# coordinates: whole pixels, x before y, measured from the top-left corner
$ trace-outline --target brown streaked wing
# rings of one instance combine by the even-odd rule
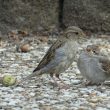
[[[102,69],[106,72],[104,73],[110,74],[110,60],[106,58],[100,58],[99,61],[102,65]]]
[[[59,38],[49,49],[46,54],[40,62],[36,68],[35,68],[33,72],[37,71],[44,67],[46,65],[52,60],[55,55],[55,50],[60,47],[62,46],[60,45],[64,45],[65,41],[62,42]]]

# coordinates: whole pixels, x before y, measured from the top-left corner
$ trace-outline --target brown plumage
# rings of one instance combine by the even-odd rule
[[[100,58],[99,60],[100,64],[101,62],[102,68],[105,72],[106,75],[107,73],[110,77],[110,60],[107,58]]]
[[[44,67],[46,65],[55,57],[55,53],[56,49],[62,46],[65,42],[64,40],[63,43],[60,39],[56,41],[49,49],[46,54],[43,58],[38,65],[34,70],[33,72],[37,71]]]
[[[78,65],[78,67],[82,75],[87,79],[93,84],[100,84],[109,78],[110,78],[110,59],[109,59],[106,57],[102,55],[100,55],[100,46],[90,45],[91,46],[87,46],[86,50],[85,50],[80,54],[77,65]]]
[[[43,58],[36,68],[34,69],[33,73],[28,76],[20,81],[20,83],[21,83],[31,78],[32,77],[33,77],[44,74],[50,74],[50,75],[55,82],[57,85],[57,83],[54,77],[52,76],[56,75],[54,76],[60,80],[60,81],[64,83],[60,78],[60,76],[59,78],[60,73],[64,72],[72,63],[74,61],[76,54],[78,50],[78,45],[77,47],[78,43],[76,42],[82,39],[84,39],[85,35],[81,29],[77,27],[73,26],[72,26],[70,27],[69,27],[65,30],[63,35],[58,38],[56,42],[52,45]]]

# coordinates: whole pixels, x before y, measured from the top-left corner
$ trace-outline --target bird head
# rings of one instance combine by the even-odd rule
[[[83,30],[79,28],[74,26],[71,26],[67,28],[64,33],[65,38],[72,40],[81,40],[86,38],[86,36],[83,31]]]
[[[94,54],[98,55],[100,52],[100,46],[98,45],[88,45],[86,49],[87,52],[92,52]]]

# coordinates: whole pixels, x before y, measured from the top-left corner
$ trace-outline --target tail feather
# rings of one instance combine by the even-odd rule
[[[18,82],[18,85],[21,84],[27,80],[30,80],[31,78],[36,76],[42,74],[40,70],[35,72],[34,72],[21,80],[21,81]]]
[[[33,71],[33,73],[37,71],[38,71],[36,67]]]

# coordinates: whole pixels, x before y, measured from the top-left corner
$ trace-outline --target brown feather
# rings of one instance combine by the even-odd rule
[[[102,69],[106,72],[104,73],[110,74],[110,60],[106,58],[100,58],[99,61],[102,65]]]
[[[46,65],[52,60],[55,55],[55,52],[57,48],[61,47],[61,44],[62,46],[65,42],[65,41],[64,39],[63,43],[61,39],[58,39],[49,49],[46,54],[38,65],[34,70],[33,72],[37,71],[44,67]]]

